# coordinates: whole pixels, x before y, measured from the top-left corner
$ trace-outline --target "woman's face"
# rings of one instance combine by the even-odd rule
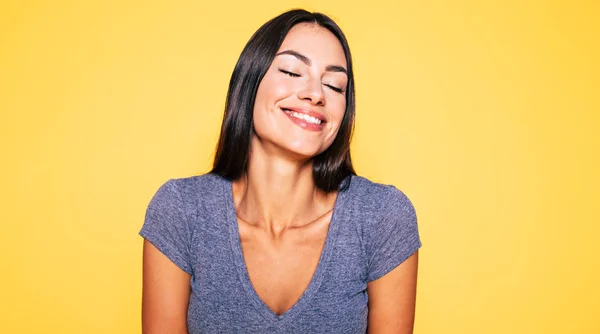
[[[302,159],[314,157],[328,148],[335,138],[344,115],[346,106],[346,90],[348,79],[346,72],[346,60],[342,46],[335,36],[326,29],[314,24],[303,23],[293,27],[285,38],[270,67],[259,85],[253,111],[255,136],[266,149],[281,150],[298,158]]]

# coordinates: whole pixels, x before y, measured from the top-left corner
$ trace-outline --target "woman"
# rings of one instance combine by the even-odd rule
[[[144,238],[143,303],[143,333],[366,333],[411,333],[414,319],[418,249],[421,245],[413,206],[404,194],[392,186],[377,184],[356,175],[352,166],[349,148],[355,110],[352,62],[348,44],[339,27],[326,15],[294,9],[274,18],[259,29],[244,48],[231,78],[222,128],[213,170],[206,175],[170,180],[161,187],[150,202],[141,234]]]

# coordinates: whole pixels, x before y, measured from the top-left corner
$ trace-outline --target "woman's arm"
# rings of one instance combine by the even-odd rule
[[[186,320],[190,291],[190,275],[182,270],[170,260],[153,245],[148,241],[144,239],[143,256],[143,282],[142,305],[142,333],[147,334],[161,333],[187,334],[187,325]]]
[[[382,277],[373,281],[369,282],[367,286],[369,311],[368,316],[368,334],[394,333],[411,334],[413,332],[415,309],[418,260],[418,251],[397,267]]]

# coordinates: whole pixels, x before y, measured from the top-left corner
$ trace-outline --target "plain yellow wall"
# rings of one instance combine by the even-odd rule
[[[0,5],[0,62],[1,234],[0,333],[135,333],[140,331],[141,239],[138,235],[149,199],[166,179],[208,172],[217,138],[228,81],[240,51],[253,32],[267,20],[288,9],[298,6],[331,14],[347,33],[356,63],[358,110],[353,153],[358,173],[379,182],[394,184],[408,194],[417,208],[422,242],[415,333],[600,333],[600,204],[600,95],[599,1],[356,1],[308,1],[217,2],[189,1],[17,1]]]

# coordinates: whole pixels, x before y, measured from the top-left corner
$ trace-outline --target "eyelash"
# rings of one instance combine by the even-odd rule
[[[327,87],[338,93],[343,93],[344,91],[343,89],[330,85],[326,84]]]
[[[280,69],[280,73],[281,72],[291,77],[300,77],[300,75],[295,73]]]
[[[300,76],[299,74],[284,70],[280,69],[279,71],[291,77],[295,78]],[[325,86],[338,93],[343,93],[344,91],[343,89],[327,84],[325,84]]]

